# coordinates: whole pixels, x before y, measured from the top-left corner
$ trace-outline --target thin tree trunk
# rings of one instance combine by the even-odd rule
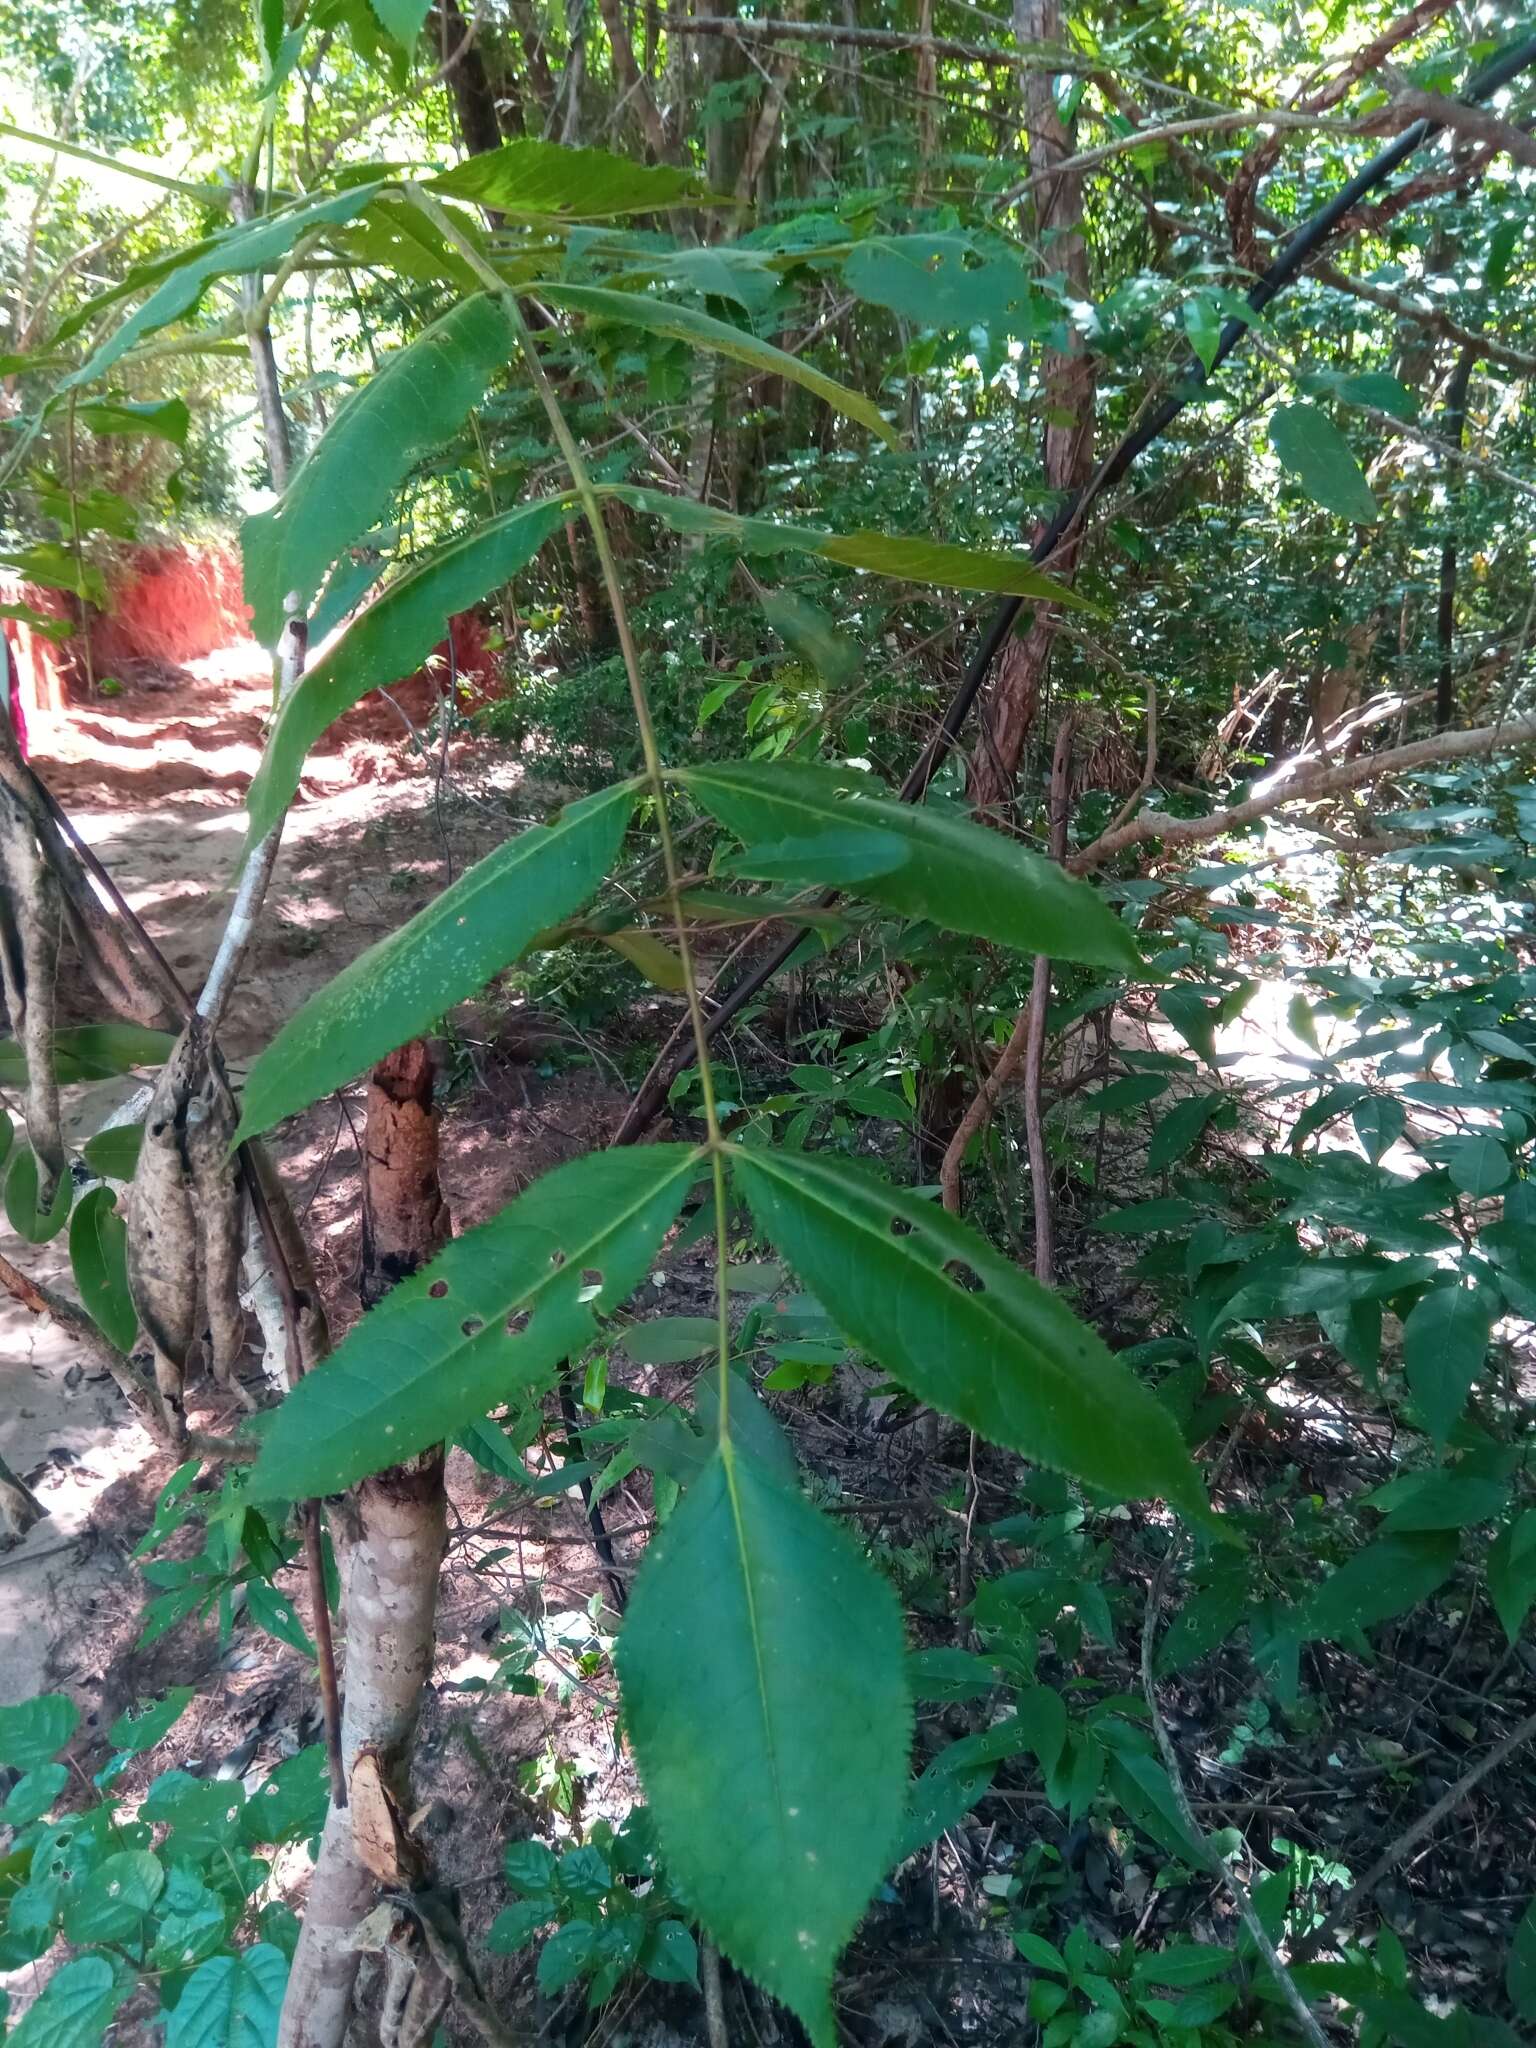
[[[970,799],[977,808],[996,809],[1010,802],[1020,761],[1043,695],[1057,624],[1055,613],[1038,607],[1023,634],[1010,640],[1002,652],[970,778]],[[1066,351],[1047,351],[1041,364],[1045,405],[1044,464],[1046,488],[1057,497],[1082,488],[1091,473],[1096,375],[1093,360],[1072,330]],[[1080,175],[1069,172],[1036,187],[1034,238],[1049,268],[1062,271],[1069,298],[1086,301],[1090,294]],[[1041,177],[1072,154],[1072,143],[1058,113],[1050,73],[1033,68],[1023,74],[1024,113],[1031,178]],[[1062,0],[1015,0],[1014,27],[1019,45],[1058,45],[1063,41]],[[1070,539],[1047,565],[1060,581],[1071,582],[1081,542]]]
[[[349,1781],[361,1750],[369,1749],[406,1812],[406,1783],[421,1694],[432,1664],[438,1577],[447,1534],[442,1451],[435,1450],[364,1482],[352,1498],[357,1533],[347,1547],[342,1609],[345,1627],[345,1692],[341,1737],[344,1770]],[[364,1154],[362,1295],[366,1307],[430,1259],[447,1239],[450,1225],[439,1181],[439,1148],[431,1056],[424,1042],[415,1039],[381,1061],[370,1076]],[[372,1905],[378,1885],[354,1841],[351,1808],[333,1804],[327,1819],[282,2012],[278,2048],[341,2048],[350,2016],[358,1962],[350,1937]]]
[[[342,1721],[342,1753],[349,1780],[362,1750],[371,1750],[405,1811],[404,1780],[424,1685],[431,1669],[438,1576],[446,1540],[446,1516],[440,1451],[364,1482],[354,1497],[360,1531],[347,1549],[343,1610],[346,1620],[345,1699]],[[354,1931],[373,1903],[378,1883],[361,1858],[353,1833],[351,1808],[331,1805],[285,1995],[277,2048],[341,2048],[351,2012],[359,1956],[350,1944]]]
[[[1454,652],[1458,566],[1457,540],[1453,530],[1442,547],[1437,622],[1437,635],[1439,659],[1435,707],[1435,730],[1444,731],[1452,724],[1455,714]],[[1461,449],[1465,438],[1466,410],[1470,379],[1480,350],[1472,343],[1463,348],[1447,389],[1442,437]]]
[[[651,83],[639,70],[621,0],[597,0],[608,35],[615,79],[623,102],[632,105],[647,143],[658,161],[670,161],[676,158],[676,149],[653,93]]]

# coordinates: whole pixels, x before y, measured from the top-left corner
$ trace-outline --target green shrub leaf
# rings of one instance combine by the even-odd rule
[[[1493,1320],[1489,1297],[1454,1281],[1433,1288],[1413,1306],[1402,1331],[1404,1366],[1413,1398],[1437,1447],[1443,1447],[1462,1412],[1471,1389],[1484,1364]]]
[[[336,557],[387,514],[402,481],[421,459],[452,436],[516,347],[499,301],[482,294],[460,303],[407,346],[386,357],[378,370],[343,404],[274,507],[246,518],[241,530],[245,597],[252,610],[255,637],[270,647],[284,626],[286,596],[294,592],[305,611]]]
[[[568,501],[562,496],[522,506],[479,525],[415,563],[385,589],[354,619],[338,643],[307,673],[280,710],[246,801],[250,820],[248,844],[260,839],[280,819],[295,793],[308,749],[324,730],[371,689],[385,687],[414,671],[443,636],[450,616],[473,605],[521,570],[568,517]]]
[[[616,1652],[629,1728],[670,1883],[726,1955],[800,2016],[818,2048],[831,2048],[836,2038],[829,1997],[833,1970],[895,1848],[907,1793],[911,1724],[900,1613],[893,1593],[844,1533],[810,1506],[799,1491],[727,1445],[713,1456],[651,1548],[637,1581]]]
[[[259,1943],[233,1954],[214,1955],[191,1974],[166,2020],[166,2048],[274,2048],[289,1965],[281,1950],[268,1943]]]
[[[1030,953],[1141,972],[1141,955],[1132,935],[1090,886],[1000,834],[964,818],[863,793],[857,777],[835,768],[766,761],[702,765],[678,771],[677,778],[699,803],[748,846],[813,846],[820,835],[833,833],[843,855],[860,834],[869,835],[879,856],[857,883],[859,893],[886,907]],[[888,857],[897,840],[907,848],[905,859],[892,863]]]
[[[1277,407],[1269,420],[1270,439],[1278,460],[1316,504],[1356,524],[1371,525],[1380,521],[1380,510],[1357,460],[1342,433],[1322,411],[1308,403]]]
[[[79,1723],[79,1707],[66,1695],[54,1693],[35,1696],[14,1705],[0,1706],[0,1762],[27,1772],[52,1760],[70,1739]]]
[[[72,1271],[84,1306],[105,1336],[122,1352],[131,1351],[139,1323],[128,1285],[126,1223],[118,1213],[115,1194],[104,1185],[89,1189],[75,1208],[70,1221],[69,1246]]]
[[[555,1365],[590,1342],[596,1315],[617,1309],[643,1276],[697,1171],[697,1153],[685,1145],[658,1145],[588,1156],[546,1174],[490,1221],[455,1240],[421,1272],[402,1283],[357,1323],[333,1356],[303,1378],[277,1410],[248,1486],[247,1500],[300,1499],[329,1494],[443,1440],[492,1407],[540,1383]]]
[[[469,158],[428,182],[428,190],[519,217],[589,220],[656,211],[679,204],[697,204],[710,195],[694,173],[669,166],[647,166],[602,150],[572,147],[525,136]]]
[[[254,1135],[342,1085],[397,1046],[429,1029],[454,1005],[472,995],[544,930],[581,905],[599,886],[614,861],[634,806],[638,785],[627,782],[568,805],[550,825],[527,829],[471,868],[429,906],[360,956],[302,1006],[253,1064],[244,1090],[239,1138]]]
[[[1446,1580],[1455,1566],[1459,1545],[1455,1531],[1385,1536],[1364,1546],[1316,1588],[1301,1613],[1307,1635],[1332,1639],[1345,1638],[1395,1616],[1428,1597]]]
[[[874,402],[814,368],[808,361],[761,340],[746,330],[680,303],[641,292],[626,292],[590,285],[540,284],[539,297],[558,307],[583,314],[589,320],[626,325],[739,361],[758,371],[781,377],[812,392],[839,413],[859,423],[894,448],[901,439]]]
[[[760,1227],[847,1336],[922,1400],[959,1418],[990,1440],[1120,1497],[1163,1496],[1198,1517],[1207,1515],[1203,1490],[1172,1417],[1145,1387],[1059,1299],[990,1248],[973,1230],[934,1205],[847,1161],[817,1155],[743,1151],[733,1154],[733,1174]]]
[[[131,1975],[118,1976],[105,1956],[85,1955],[62,1965],[49,1979],[38,1999],[30,2006],[7,2038],[7,2048],[99,2048],[112,2016],[134,1988]],[[183,2048],[194,2048],[190,2041]]]

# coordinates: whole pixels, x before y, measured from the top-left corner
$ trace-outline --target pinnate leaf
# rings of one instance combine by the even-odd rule
[[[591,1339],[597,1314],[616,1309],[643,1277],[697,1170],[697,1155],[686,1145],[660,1145],[589,1155],[545,1175],[488,1222],[456,1239],[422,1271],[402,1283],[357,1323],[334,1354],[300,1381],[277,1410],[247,1489],[247,1500],[311,1498],[334,1492],[445,1439],[515,1393],[539,1384],[563,1356],[579,1353]]]
[[[819,836],[832,833],[843,856],[861,833],[870,837],[879,856],[858,882],[859,893],[884,906],[1020,950],[1135,972],[1143,965],[1134,938],[1089,885],[1064,874],[1060,867],[971,820],[865,793],[857,776],[834,768],[781,762],[706,763],[677,773],[693,798],[747,845],[813,848]],[[905,859],[892,858],[897,842],[906,847]]]
[[[573,147],[525,136],[471,157],[429,182],[429,190],[523,218],[598,219],[651,211],[707,198],[707,190],[693,172],[670,166],[645,166],[607,151]]]
[[[630,1732],[670,1882],[723,1952],[800,2017],[817,2048],[832,2048],[836,2037],[829,1996],[833,1970],[896,1846],[906,1795],[911,1724],[901,1620],[894,1594],[842,1531],[811,1507],[797,1489],[726,1443],[688,1489],[639,1574],[616,1653]]]
[[[413,671],[441,639],[450,616],[475,604],[525,566],[568,517],[567,499],[556,497],[521,506],[477,526],[418,561],[379,594],[285,700],[247,796],[250,844],[264,836],[283,814],[295,793],[308,749],[324,730],[371,689],[385,687]]]
[[[760,1227],[847,1336],[922,1400],[959,1418],[990,1440],[1123,1498],[1160,1495],[1200,1517],[1207,1513],[1202,1486],[1169,1412],[1062,1301],[998,1254],[960,1220],[852,1162],[817,1155],[743,1151],[733,1154],[733,1174]]]
[[[245,596],[253,612],[252,632],[266,645],[274,644],[282,630],[287,594],[294,593],[306,611],[332,560],[387,513],[401,482],[422,458],[451,437],[516,347],[502,306],[483,293],[460,303],[404,348],[386,356],[380,368],[343,404],[274,507],[246,518],[241,530]]]
[[[397,1046],[431,1028],[449,1008],[471,995],[520,954],[534,937],[584,902],[604,879],[619,849],[635,801],[637,785],[626,782],[567,806],[551,824],[526,830],[474,866],[422,912],[365,952],[306,1002],[253,1064],[244,1091],[239,1137],[253,1135],[342,1085]]]

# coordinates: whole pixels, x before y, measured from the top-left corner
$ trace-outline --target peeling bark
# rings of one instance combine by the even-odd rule
[[[431,1453],[412,1468],[398,1468],[362,1484],[355,1500],[361,1528],[348,1553],[342,1609],[346,1618],[345,1699],[342,1722],[342,1752],[348,1777],[365,1749],[379,1759],[401,1807],[408,1807],[404,1781],[422,1690],[431,1669],[438,1576],[447,1535],[441,1453]],[[277,2048],[341,2048],[350,2015],[359,1958],[351,1938],[373,1903],[378,1885],[354,1842],[351,1808],[331,1805],[283,2005]]]
[[[452,1226],[440,1187],[438,1115],[433,1103],[434,1068],[428,1045],[418,1038],[397,1049],[376,1066],[369,1079],[366,1109],[365,1164],[363,1179],[363,1246],[360,1294],[365,1308],[377,1303],[393,1286],[428,1262],[447,1240]]]

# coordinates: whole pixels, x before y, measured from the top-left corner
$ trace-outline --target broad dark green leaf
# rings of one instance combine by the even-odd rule
[[[858,833],[870,833],[882,857],[875,871],[860,878],[859,893],[889,908],[1027,952],[1139,972],[1143,961],[1132,935],[1088,884],[1067,876],[1060,867],[971,820],[863,793],[859,776],[833,768],[780,762],[711,763],[678,771],[677,778],[699,803],[748,846],[812,845],[830,831],[844,850]],[[908,848],[905,860],[887,867],[883,862],[897,838]]]
[[[521,570],[570,515],[564,497],[524,505],[475,527],[412,566],[369,604],[325,657],[308,672],[280,710],[247,798],[250,844],[262,838],[282,815],[294,795],[309,747],[324,730],[371,689],[387,686],[416,669],[443,636],[449,616],[470,607]]]
[[[117,1975],[106,1957],[90,1954],[65,1963],[50,1976],[41,1993],[6,2038],[8,2048],[100,2048],[112,2015],[135,1988],[130,1974]]]
[[[1496,1192],[1509,1181],[1512,1171],[1511,1161],[1505,1146],[1492,1133],[1482,1132],[1460,1138],[1447,1150],[1446,1163],[1453,1184],[1462,1192],[1474,1199]]]
[[[245,1088],[238,1136],[250,1137],[344,1084],[395,1047],[431,1028],[448,1010],[480,989],[496,971],[514,961],[535,936],[582,904],[600,884],[614,861],[635,802],[637,786],[627,782],[568,806],[551,825],[529,828],[478,863],[414,918],[369,949],[304,1004],[252,1066]]]
[[[1147,1169],[1149,1173],[1160,1173],[1183,1157],[1197,1144],[1213,1115],[1222,1108],[1226,1097],[1212,1093],[1184,1098],[1158,1119],[1147,1152]]]
[[[131,1351],[137,1329],[137,1317],[127,1283],[127,1226],[117,1210],[116,1198],[108,1187],[98,1186],[90,1189],[76,1206],[70,1221],[69,1243],[71,1267],[85,1308],[102,1332],[121,1352]]]
[[[948,1768],[943,1750],[911,1784],[902,1825],[887,1861],[893,1869],[937,1839],[940,1834],[957,1825],[989,1789],[997,1766],[992,1763],[975,1764],[965,1769]]]
[[[646,166],[603,150],[576,148],[525,136],[469,158],[429,182],[429,190],[520,217],[582,220],[656,211],[679,204],[696,204],[709,197],[707,187],[691,171],[667,166]]]
[[[743,554],[807,553],[870,573],[932,586],[1031,597],[1058,608],[1094,613],[1097,607],[1036,568],[1025,556],[867,531],[844,535],[760,518],[746,518],[688,498],[617,484],[600,486],[600,493],[658,517],[679,533],[732,541]]]
[[[637,1322],[624,1331],[621,1341],[626,1355],[638,1364],[680,1363],[699,1357],[716,1347],[719,1326],[713,1317],[670,1315]]]
[[[431,0],[369,0],[374,12],[386,32],[407,54],[414,52],[430,8]]]
[[[1500,1514],[1510,1501],[1509,1482],[1457,1467],[1404,1475],[1367,1495],[1368,1505],[1388,1511],[1383,1533],[1400,1534],[1430,1530],[1469,1529]]]
[[[256,639],[273,646],[283,629],[286,597],[295,593],[305,611],[340,552],[385,516],[401,483],[421,459],[450,438],[516,349],[504,310],[496,299],[482,294],[459,304],[407,346],[386,357],[378,370],[345,401],[274,507],[246,519],[241,530],[245,597],[252,610]]]
[[[1401,1137],[1406,1126],[1406,1113],[1402,1102],[1391,1096],[1368,1095],[1353,1108],[1351,1119],[1356,1134],[1367,1156],[1373,1164],[1378,1163],[1386,1153]]]
[[[157,1857],[147,1850],[122,1850],[109,1855],[78,1885],[70,1887],[64,1914],[64,1932],[78,1946],[97,1942],[118,1945],[137,1942],[142,1937],[144,1920],[152,1910],[165,1884],[165,1869]]]
[[[358,1322],[334,1354],[297,1384],[277,1410],[247,1489],[248,1500],[294,1500],[330,1494],[432,1445],[517,1393],[540,1384],[562,1357],[579,1353],[592,1338],[596,1315],[617,1309],[642,1278],[698,1170],[698,1155],[688,1146],[668,1144],[590,1155],[543,1176],[489,1222],[463,1235]]]
[[[54,1693],[35,1696],[14,1705],[0,1706],[0,1763],[28,1772],[53,1759],[70,1739],[79,1723],[79,1707],[66,1695]]]
[[[76,423],[101,436],[151,436],[183,447],[190,425],[190,414],[186,403],[180,398],[158,401],[137,401],[118,396],[110,396],[78,404],[75,414]]]
[[[597,286],[541,283],[538,296],[552,305],[581,314],[589,320],[629,326],[739,361],[755,370],[782,377],[812,392],[836,411],[862,425],[892,447],[899,447],[900,437],[872,400],[851,390],[804,360],[759,339],[748,331],[675,300],[665,299],[642,292],[624,292]]]
[[[1380,518],[1379,509],[1364,475],[1347,441],[1327,415],[1308,403],[1277,407],[1269,420],[1270,441],[1281,464],[1319,506],[1356,524],[1375,524]]]
[[[168,1691],[163,1699],[137,1712],[124,1713],[111,1727],[107,1739],[115,1748],[137,1754],[156,1746],[179,1719],[195,1695],[193,1687],[177,1687]]]
[[[288,1977],[288,1959],[273,1944],[259,1943],[232,1954],[217,1955],[202,1963],[186,1982],[166,2021],[165,2048],[275,2048],[278,2021]]]
[[[1176,986],[1162,991],[1157,998],[1158,1010],[1206,1064],[1215,1064],[1215,1047],[1216,1011],[1191,988]]]
[[[113,1077],[137,1067],[160,1065],[175,1044],[174,1035],[121,1022],[64,1028],[54,1035],[54,1068],[61,1085]],[[0,1041],[0,1086],[25,1087],[27,1065],[15,1040]]]
[[[1454,1280],[1432,1288],[1414,1305],[1403,1327],[1403,1359],[1409,1387],[1429,1433],[1438,1446],[1443,1446],[1466,1404],[1467,1397],[1484,1364],[1493,1317],[1490,1299],[1479,1290],[1466,1288]]]
[[[73,1181],[67,1168],[59,1177],[47,1210],[40,1206],[40,1170],[35,1154],[28,1148],[21,1148],[12,1159],[5,1180],[5,1211],[11,1226],[25,1242],[35,1245],[47,1243],[59,1234],[69,1217],[73,1195]]]
[[[1387,1620],[1432,1595],[1455,1568],[1459,1545],[1455,1531],[1381,1537],[1360,1549],[1316,1588],[1300,1613],[1306,1635],[1334,1639],[1345,1638]]]
[[[273,269],[307,233],[357,217],[384,187],[378,182],[359,184],[326,198],[265,215],[248,223],[231,226],[190,247],[158,260],[95,303],[98,308],[138,288],[153,275],[158,287],[93,354],[84,365],[63,379],[59,387],[61,395],[99,378],[140,340],[191,311],[214,278]]]
[[[1121,1497],[1164,1496],[1198,1517],[1208,1515],[1203,1490],[1170,1413],[1059,1299],[994,1251],[974,1231],[936,1206],[847,1161],[817,1155],[743,1151],[733,1154],[733,1175],[762,1229],[847,1336],[924,1401],[957,1417],[989,1439]]]
[[[48,1813],[70,1782],[72,1774],[66,1764],[44,1763],[24,1773],[11,1788],[0,1809],[0,1823],[13,1828],[24,1827]]]
[[[800,2016],[817,2048],[833,2048],[836,2034],[829,1997],[833,1970],[896,1846],[907,1790],[911,1722],[900,1611],[888,1583],[866,1563],[847,1534],[811,1507],[800,1492],[727,1445],[712,1458],[652,1545],[637,1580],[616,1651],[627,1721],[669,1881],[725,1954]]]
[[[1536,2023],[1536,1897],[1527,1906],[1515,1929],[1505,1969],[1505,1986],[1512,2005],[1523,2020]]]
[[[1487,1567],[1489,1597],[1510,1642],[1517,1641],[1536,1598],[1536,1508],[1527,1508],[1498,1534],[1489,1549]]]

